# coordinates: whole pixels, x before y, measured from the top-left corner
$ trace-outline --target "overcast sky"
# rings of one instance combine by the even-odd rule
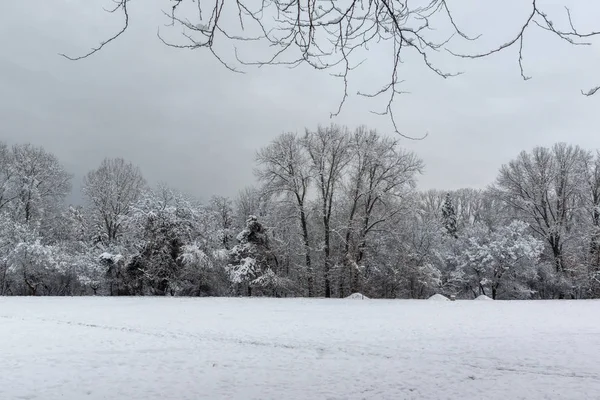
[[[103,13],[101,5],[110,6],[110,1],[32,0],[0,2],[0,139],[10,143],[31,142],[57,155],[69,171],[75,174],[74,187],[78,191],[82,176],[106,157],[122,157],[139,165],[149,182],[166,181],[174,187],[207,199],[213,194],[234,196],[240,188],[253,183],[253,160],[255,151],[284,131],[299,131],[332,122],[328,115],[336,109],[342,93],[342,84],[325,73],[303,68],[293,70],[277,67],[258,69],[246,68],[247,74],[239,75],[224,69],[208,52],[168,49],[156,38],[156,30],[166,22],[160,11],[169,7],[169,1],[147,0],[131,3],[131,28],[122,38],[91,58],[74,63],[59,57],[57,53],[81,54],[119,28],[120,16]],[[501,164],[507,162],[522,150],[563,140],[591,149],[600,148],[600,94],[594,98],[583,97],[579,91],[600,83],[600,46],[575,48],[538,29],[526,36],[524,66],[533,79],[525,82],[519,76],[516,48],[482,61],[464,63],[448,55],[436,58],[445,70],[465,70],[465,75],[444,80],[429,72],[416,57],[408,57],[401,71],[408,93],[395,102],[396,118],[402,131],[415,136],[428,132],[427,140],[403,143],[425,160],[426,172],[420,179],[420,188],[453,189],[463,187],[483,187],[493,181]],[[457,21],[467,33],[485,33],[480,42],[463,49],[482,49],[505,42],[526,19],[523,0],[496,1],[457,0],[450,3],[455,10]],[[390,120],[368,112],[381,104],[355,97],[349,99],[341,115],[332,121],[353,127],[361,123],[392,135]],[[352,75],[351,92],[376,89],[376,77],[389,73],[389,55],[381,47],[368,55],[372,58]],[[600,7],[573,1],[577,20],[585,29],[600,12]],[[550,9],[561,13],[560,6]]]

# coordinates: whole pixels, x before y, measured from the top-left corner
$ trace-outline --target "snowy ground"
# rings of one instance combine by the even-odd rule
[[[600,301],[506,302],[459,301],[455,302],[357,300],[118,298],[0,298],[0,399],[80,400],[91,399],[129,400],[268,399],[436,399],[561,399],[597,399],[600,392]]]

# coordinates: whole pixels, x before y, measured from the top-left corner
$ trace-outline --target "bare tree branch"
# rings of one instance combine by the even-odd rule
[[[531,0],[531,9],[525,22],[518,31],[516,35],[512,36],[510,40],[505,43],[485,52],[474,54],[461,54],[448,49],[446,50],[453,55],[462,58],[472,58],[470,59],[484,58],[500,52],[511,47],[516,43],[519,42],[518,59],[520,74],[524,80],[529,80],[532,76],[527,76],[524,71],[523,62],[523,45],[526,30],[534,25],[544,30],[552,33],[556,36],[572,45],[590,45],[590,42],[582,42],[577,40],[600,35],[600,32],[593,31],[586,33],[581,33],[577,31],[573,22],[570,9],[565,7],[567,13],[569,24],[569,30],[562,30],[556,27],[553,21],[538,5],[538,0]],[[596,93],[600,87],[586,91],[582,91],[583,95],[590,96]]]
[[[600,89],[600,86],[597,86],[587,91],[580,91],[586,96],[592,96],[596,94]]]
[[[365,56],[357,53],[377,45],[385,45],[390,52],[392,60],[387,67],[389,80],[377,90],[357,90],[356,95],[367,98],[384,97],[388,99],[384,111],[374,113],[389,116],[396,132],[407,138],[414,138],[400,133],[393,111],[393,105],[398,95],[405,93],[398,88],[402,82],[400,68],[406,56],[413,54],[424,67],[443,79],[455,76],[462,72],[449,71],[432,59],[432,55],[444,49],[453,56],[466,59],[475,59],[488,57],[517,45],[520,76],[526,80],[532,78],[525,73],[523,58],[526,34],[529,28],[537,27],[573,45],[590,45],[589,39],[600,35],[599,31],[581,32],[576,28],[570,9],[565,8],[569,26],[563,29],[557,27],[553,20],[539,5],[539,0],[529,0],[530,6],[523,23],[504,43],[484,52],[472,54],[462,54],[449,48],[452,40],[477,41],[482,35],[467,35],[459,26],[454,13],[445,0],[428,0],[414,3],[407,0],[262,0],[258,2],[247,0],[168,0],[169,9],[163,13],[170,23],[166,26],[182,28],[183,43],[166,40],[158,30],[158,38],[167,46],[183,49],[206,49],[225,67],[233,72],[243,73],[240,67],[284,66],[293,69],[305,63],[314,69],[330,71],[330,75],[343,81],[343,93],[337,109],[329,114],[332,118],[340,115],[350,94],[352,72],[363,63]],[[121,30],[84,55],[74,57],[60,54],[71,60],[80,60],[91,56],[122,35],[129,26],[128,0],[111,0],[117,5],[106,12],[123,12],[125,22]],[[270,55],[262,59],[244,57],[239,51],[241,44],[255,42],[267,46]],[[433,40],[431,34],[444,20],[449,31],[445,38]],[[221,55],[227,53],[221,45],[233,45],[234,61]],[[600,87],[581,92],[588,97],[594,95]],[[186,5],[193,5],[196,11],[186,10]]]
[[[121,8],[124,16],[124,24],[122,28],[119,32],[112,36],[108,39],[100,43],[98,47],[93,48],[87,53],[81,56],[73,57],[67,55],[62,53],[58,54],[70,60],[74,61],[83,59],[88,57],[103,49],[107,45],[121,36],[126,31],[129,26],[129,15],[127,5],[130,0],[120,0],[118,1],[114,1],[118,4],[114,8],[109,10],[106,9],[104,10],[110,13],[114,13]]]

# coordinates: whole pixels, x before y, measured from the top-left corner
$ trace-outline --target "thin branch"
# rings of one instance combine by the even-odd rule
[[[91,50],[87,53],[81,56],[72,57],[67,55],[63,53],[59,53],[59,55],[70,60],[74,61],[83,59],[88,57],[103,49],[107,45],[118,38],[126,31],[129,26],[129,15],[127,7],[127,3],[131,0],[120,0],[115,8],[111,10],[106,10],[107,12],[112,13],[116,12],[119,8],[122,9],[124,16],[124,24],[121,30],[117,33],[105,41],[101,42],[99,46]]]
[[[483,52],[472,54],[462,54],[448,47],[456,40],[477,41],[482,35],[468,35],[459,26],[446,0],[431,0],[421,5],[414,5],[408,1],[396,0],[353,0],[342,3],[331,0],[262,0],[258,2],[247,0],[236,0],[229,10],[225,8],[225,0],[213,0],[209,7],[200,0],[169,0],[169,11],[163,11],[171,27],[178,26],[182,28],[183,43],[167,41],[157,32],[158,39],[169,47],[194,50],[205,49],[227,69],[236,73],[243,73],[237,66],[283,66],[292,69],[304,64],[321,71],[329,70],[332,76],[343,81],[343,93],[335,111],[329,113],[332,118],[340,115],[350,95],[349,90],[352,72],[363,64],[364,55],[358,56],[358,50],[369,50],[375,45],[385,45],[392,57],[391,64],[385,68],[390,80],[377,90],[357,90],[356,95],[368,98],[387,97],[387,104],[383,111],[375,114],[388,116],[397,133],[409,139],[420,139],[401,134],[391,106],[399,95],[407,93],[398,89],[401,83],[399,66],[403,63],[405,54],[413,53],[418,56],[417,63],[444,79],[456,76],[463,72],[450,72],[432,59],[432,54],[444,49],[453,56],[468,59],[484,58],[518,45],[518,64],[521,77],[525,80],[532,79],[525,72],[523,61],[526,31],[531,27],[537,27],[572,45],[589,45],[588,39],[600,35],[597,31],[581,32],[577,29],[570,9],[565,7],[569,25],[564,29],[559,29],[548,14],[543,11],[538,4],[539,0],[529,0],[530,8],[523,22],[505,43]],[[91,56],[121,36],[129,27],[128,0],[113,0],[116,6],[105,11],[112,13],[122,11],[125,21],[120,31],[84,55],[76,57],[60,54],[70,60],[80,60]],[[262,59],[241,59],[238,46],[249,41],[266,44],[270,54]],[[444,40],[432,40],[428,33],[435,31],[440,15],[451,29]],[[235,62],[229,62],[222,58],[219,44],[233,43]],[[183,5],[194,3],[197,8],[196,22],[183,16]],[[590,97],[600,91],[600,86],[581,93]],[[224,18],[228,11],[234,18]],[[255,30],[255,34],[246,33]]]
[[[592,96],[596,94],[600,89],[600,86],[597,86],[587,91],[583,91],[582,89],[581,93],[586,96]]]

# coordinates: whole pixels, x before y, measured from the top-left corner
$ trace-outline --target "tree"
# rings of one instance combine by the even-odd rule
[[[444,225],[444,206],[453,208],[445,211],[454,215],[455,222],[447,221],[451,224],[455,224],[457,232],[462,230],[482,220],[492,224],[490,212],[490,209],[497,209],[496,205],[492,203],[493,197],[486,191],[468,188],[463,188],[452,191],[443,191],[432,189],[419,193],[418,207],[422,215],[426,214],[431,218],[438,218],[441,224]]]
[[[396,218],[405,210],[403,200],[416,186],[415,176],[422,171],[423,163],[414,153],[400,149],[398,139],[380,136],[375,130],[369,130],[365,127],[358,127],[349,140],[351,159],[343,175],[347,176],[346,189],[348,201],[347,223],[342,264],[346,266],[350,282],[350,292],[357,292],[359,276],[358,265],[364,260],[368,236],[383,223]],[[345,296],[341,286],[339,296]]]
[[[221,289],[223,285],[221,274],[218,274],[221,270],[213,257],[209,256],[199,243],[195,243],[190,245],[185,245],[181,248],[181,252],[178,260],[182,267],[178,283],[179,289],[179,294],[196,296],[209,295],[219,295],[228,294],[229,292]]]
[[[15,172],[14,168],[13,155],[8,146],[4,142],[0,142],[0,211],[4,208],[11,202],[18,197],[18,192],[16,189],[16,183],[14,177]]]
[[[61,207],[66,196],[69,192],[71,175],[66,172],[56,157],[43,149],[29,144],[17,145],[10,148],[0,141],[0,294],[40,294],[39,288],[43,287],[46,294],[64,294],[54,283],[60,280],[64,271],[57,268],[62,255],[61,249],[49,245],[59,240],[52,235],[56,230],[55,223],[61,221]]]
[[[138,285],[131,285],[131,276],[133,275],[133,278],[139,278],[140,274],[132,274],[127,271],[125,258],[122,254],[115,252],[104,252],[97,256],[97,261],[100,263],[101,267],[105,272],[104,278],[109,290],[109,295],[126,295],[141,294],[141,292],[132,290],[132,286],[140,286]]]
[[[320,202],[320,217],[322,222],[323,242],[324,264],[323,263],[325,297],[331,297],[331,279],[330,275],[331,263],[331,221],[335,196],[340,185],[344,169],[351,159],[348,128],[335,125],[327,127],[320,127],[315,131],[306,131],[303,141],[309,155],[311,172],[317,185]]]
[[[571,231],[573,220],[578,210],[578,202],[586,156],[585,152],[577,146],[571,146],[564,143],[558,143],[551,148],[535,147],[531,153],[521,152],[517,158],[501,168],[494,192],[500,199],[516,211],[521,218],[530,225],[532,230],[549,245],[556,271],[560,273],[565,271],[564,256],[564,245]]]
[[[449,193],[447,193],[442,206],[442,222],[447,234],[454,238],[458,237],[457,219],[456,212]]]
[[[496,231],[479,236],[469,237],[466,248],[460,256],[462,260],[461,269],[468,268],[467,274],[472,274],[474,282],[473,286],[478,288],[480,294],[491,294],[492,299],[496,299],[499,294],[499,290],[504,289],[505,298],[529,298],[533,292],[525,285],[536,273],[534,266],[543,250],[543,243],[527,233],[528,225],[521,221],[513,221],[510,225],[501,227]]]
[[[284,65],[293,67],[304,64],[316,69],[326,71],[341,80],[343,93],[338,109],[333,115],[339,114],[349,94],[348,83],[352,71],[361,64],[368,48],[381,46],[391,55],[386,82],[382,87],[359,90],[358,95],[368,98],[386,96],[388,101],[382,113],[389,115],[395,130],[399,133],[392,109],[392,103],[401,92],[400,62],[411,55],[427,70],[444,79],[457,75],[459,71],[449,71],[431,56],[445,49],[452,56],[469,59],[485,58],[512,48],[518,48],[518,64],[522,78],[528,79],[523,67],[523,50],[526,34],[536,28],[571,44],[585,44],[595,36],[600,35],[600,31],[583,32],[577,29],[570,9],[566,9],[567,22],[557,23],[562,16],[537,0],[531,0],[518,17],[524,22],[517,30],[506,32],[503,43],[478,53],[464,54],[456,51],[457,45],[477,41],[480,36],[474,32],[469,35],[459,27],[459,5],[453,6],[445,0],[434,0],[410,2],[405,0],[354,0],[330,3],[274,0],[256,3],[245,0],[216,0],[207,3],[190,0],[174,0],[165,13],[171,26],[183,29],[183,42],[167,40],[160,30],[158,37],[168,46],[184,49],[203,49],[209,52],[228,69],[239,73],[242,66]],[[124,20],[123,28],[85,54],[77,56],[62,55],[70,60],[80,60],[97,52],[126,32],[130,22],[129,0],[117,0],[109,12],[122,13]],[[263,59],[246,59],[240,47],[250,42],[263,44],[270,54]],[[235,63],[221,51],[224,46],[235,49]],[[584,92],[590,96],[599,90],[600,86]],[[254,47],[251,54],[257,54]]]
[[[45,218],[49,218],[52,213],[57,211],[58,206],[62,203],[71,190],[71,174],[67,173],[56,157],[43,149],[29,144],[12,146],[12,155],[8,158],[10,176],[8,180],[12,182],[12,194],[5,194],[5,201],[9,201],[12,207],[14,219],[28,223],[34,221],[40,221]]]
[[[37,148],[0,146],[0,196],[5,200],[0,210],[0,295],[136,295],[219,296],[233,293],[256,296],[311,295],[315,295],[342,296],[357,291],[373,298],[425,298],[436,292],[468,299],[483,293],[497,299],[556,298],[594,298],[600,296],[600,154],[562,143],[525,152],[501,168],[496,183],[486,190],[460,189],[447,192],[436,190],[415,193],[416,179],[423,164],[413,153],[400,149],[398,140],[361,127],[353,131],[334,125],[298,136],[285,133],[257,154],[261,187],[242,190],[235,202],[215,195],[207,205],[162,185],[146,189],[138,169],[122,162],[118,168],[104,166],[86,176],[87,206],[64,206],[60,176],[66,178],[58,160]],[[118,208],[106,224],[101,211],[105,205]],[[307,250],[314,273],[307,280]],[[112,240],[108,240],[107,226],[116,227]],[[236,244],[231,237],[238,231]]]
[[[484,214],[485,210],[484,206],[485,192],[481,190],[468,188],[463,188],[453,191],[451,194],[452,202],[456,212],[457,228],[458,232],[468,226],[479,222],[485,218]]]
[[[277,259],[272,252],[269,243],[269,239],[266,230],[256,216],[252,215],[248,217],[245,229],[240,232],[237,237],[239,244],[235,246],[230,252],[229,272],[231,281],[235,284],[245,286],[247,291],[247,296],[252,296],[254,287],[263,288],[270,286],[276,282],[276,276],[274,270],[277,266]]]
[[[18,232],[22,228],[21,224],[15,223],[7,212],[0,210],[0,291],[0,295],[5,295],[10,284],[8,277],[9,273],[9,267],[8,258],[21,238]]]
[[[8,272],[13,275],[13,281],[22,287],[15,287],[16,294],[32,295],[33,296],[41,294],[52,295],[62,294],[53,290],[51,282],[63,273],[68,268],[68,264],[57,247],[43,244],[38,232],[29,225],[17,223],[13,225],[11,234],[13,241],[13,245],[4,260],[8,267]],[[7,284],[5,276],[3,284]]]
[[[72,260],[73,263],[76,267],[77,278],[84,288],[88,288],[92,290],[93,295],[97,295],[99,290],[103,287],[106,282],[108,269],[106,265],[108,261],[100,254],[98,256],[96,247],[87,247],[84,243],[80,243],[80,246],[77,248]]]
[[[212,238],[203,237],[214,233],[200,229],[200,219],[213,216],[203,210],[200,205],[185,196],[170,189],[162,184],[156,190],[146,190],[138,201],[132,205],[128,225],[131,237],[134,241],[136,250],[127,265],[128,270],[136,273],[138,280],[135,286],[155,295],[176,294],[183,289],[181,260],[190,261],[189,257],[181,258],[184,247],[195,246],[201,246],[205,249],[207,244],[212,244]]]
[[[397,298],[424,298],[443,290],[442,283],[442,263],[439,254],[444,240],[442,229],[437,219],[421,215],[413,203],[408,214],[397,220],[384,222],[383,227],[373,233],[372,246],[366,270],[366,284],[370,287],[365,292],[374,297]]]
[[[596,273],[600,273],[600,151],[596,151],[595,157],[590,155],[584,159],[584,184],[582,196],[585,213],[588,215],[590,227],[590,263]]]
[[[106,158],[102,162],[98,169],[89,172],[84,179],[82,192],[89,202],[90,209],[94,224],[98,230],[101,240],[108,243],[116,241],[122,231],[125,218],[130,214],[132,205],[138,201],[146,185],[139,168],[121,158],[110,159]]]
[[[260,168],[256,170],[257,177],[263,184],[265,193],[276,196],[281,195],[290,200],[295,206],[301,230],[304,248],[305,264],[307,277],[308,297],[314,297],[314,274],[312,266],[311,253],[306,204],[311,181],[308,156],[300,138],[292,133],[285,133],[276,138],[270,145],[258,151],[256,158]]]
[[[209,209],[214,213],[218,225],[220,241],[224,249],[229,250],[231,247],[231,243],[233,239],[234,218],[233,211],[232,202],[229,198],[220,196],[212,196],[209,205]]]
[[[235,224],[236,228],[242,229],[245,227],[247,219],[251,214],[261,218],[265,217],[268,206],[268,200],[258,188],[250,186],[239,191],[238,195],[235,200],[236,223]]]

